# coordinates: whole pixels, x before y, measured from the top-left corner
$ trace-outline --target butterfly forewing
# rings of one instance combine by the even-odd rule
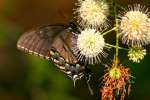
[[[49,59],[48,51],[49,51],[53,42],[56,37],[57,36],[66,29],[66,27],[61,25],[47,25],[49,26],[44,26],[36,28],[24,33],[19,39],[17,43],[17,45],[18,49],[19,49],[28,53],[43,57]]]

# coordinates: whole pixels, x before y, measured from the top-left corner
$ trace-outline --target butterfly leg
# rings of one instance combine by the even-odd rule
[[[91,95],[94,95],[94,93],[91,87],[89,81],[90,83],[91,77],[91,76],[90,74],[87,78],[86,83],[87,81],[87,85]]]
[[[92,76],[92,74],[91,70],[86,67],[86,73],[85,78],[86,76],[86,82],[91,95],[94,95],[94,93],[90,85],[90,81]]]

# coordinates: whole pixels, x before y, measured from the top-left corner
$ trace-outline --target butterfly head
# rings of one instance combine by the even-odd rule
[[[79,28],[77,24],[73,21],[70,21],[69,23],[70,31],[75,33],[79,33],[77,34],[81,33]]]

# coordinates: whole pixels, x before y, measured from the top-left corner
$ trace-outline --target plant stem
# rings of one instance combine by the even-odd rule
[[[116,48],[116,47],[117,46],[106,43],[106,47],[107,46],[111,47]],[[118,45],[118,49],[120,49],[128,51],[128,49],[127,48],[119,47]]]
[[[113,28],[107,31],[102,34],[103,36],[117,29],[115,28],[117,27],[113,27]]]
[[[119,48],[118,50],[119,46],[119,36],[118,25],[117,12],[117,5],[116,7],[117,3],[116,5],[116,0],[114,0],[113,4],[114,2],[114,11],[115,17],[115,21],[116,25],[115,23],[116,30],[115,28],[116,34],[116,49],[115,62],[115,67],[119,66],[118,65],[118,58]]]

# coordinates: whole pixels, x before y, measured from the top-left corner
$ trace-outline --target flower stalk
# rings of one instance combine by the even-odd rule
[[[113,45],[106,43],[106,46],[108,46],[108,48],[111,47],[116,48],[116,45]],[[129,49],[118,46],[118,49],[120,49],[128,51]]]
[[[111,32],[116,30],[116,27],[113,28],[107,31],[102,34],[103,36]]]
[[[114,0],[113,5],[114,3],[114,7],[115,21],[115,27],[118,27],[115,29],[116,33],[116,48],[115,61],[115,67],[119,66],[118,65],[118,60],[119,46],[119,37],[118,24],[117,11],[116,0]]]

